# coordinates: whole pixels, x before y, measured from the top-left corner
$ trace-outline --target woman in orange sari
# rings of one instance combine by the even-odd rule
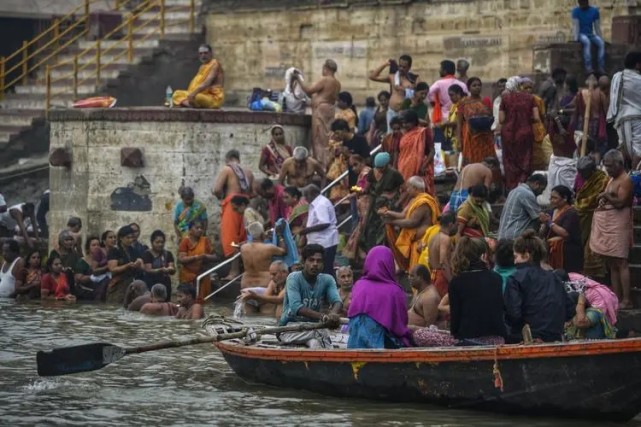
[[[555,209],[546,216],[547,223],[542,224],[541,229],[543,235],[546,235],[549,252],[548,262],[555,269],[562,269],[568,272],[582,273],[583,268],[584,254],[581,237],[580,220],[577,212],[571,204],[572,198],[572,193],[570,189],[560,184],[552,189],[550,195],[550,205]]]
[[[399,145],[398,169],[405,181],[409,180],[412,176],[418,176],[422,177],[425,183],[425,192],[431,195],[435,195],[434,172],[434,159],[435,149],[431,130],[426,127],[419,126],[419,117],[415,110],[405,110],[401,115],[401,119],[403,124],[404,132]]]
[[[532,129],[534,136],[532,170],[545,170],[548,168],[549,160],[549,155],[545,152],[543,142],[547,133],[544,120],[546,113],[544,102],[540,97],[534,94],[534,82],[528,78],[521,78],[521,90],[532,95],[538,113],[532,123]]]
[[[179,280],[181,284],[189,284],[196,286],[196,277],[205,271],[209,263],[213,262],[217,260],[217,256],[213,254],[213,249],[211,243],[207,237],[203,235],[203,225],[201,221],[196,221],[190,224],[189,229],[188,236],[181,241],[179,247],[178,259],[181,265]],[[211,278],[207,276],[201,280],[198,292],[198,297],[199,301],[203,301],[205,297],[211,293]]]
[[[496,153],[494,145],[494,135],[491,128],[493,122],[492,107],[491,101],[486,97],[481,99],[482,83],[478,77],[473,77],[468,80],[467,85],[471,95],[459,101],[458,113],[457,140],[461,148],[463,159],[463,166],[468,164],[479,163],[486,157],[496,157]]]

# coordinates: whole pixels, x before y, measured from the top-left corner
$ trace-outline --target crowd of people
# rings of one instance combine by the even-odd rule
[[[203,305],[214,289],[211,276],[196,279],[219,261],[231,264],[220,283],[239,281],[245,312],[275,316],[281,323],[321,320],[337,326],[341,317],[349,317],[349,347],[386,347],[493,344],[534,340],[557,341],[565,337],[613,338],[617,308],[631,308],[628,256],[632,243],[633,180],[628,171],[638,168],[641,155],[641,52],[630,52],[622,70],[613,76],[590,74],[583,89],[565,70],[558,68],[536,89],[533,79],[515,76],[496,80],[493,99],[484,95],[482,79],[468,76],[471,66],[467,60],[441,61],[440,78],[429,84],[412,72],[412,56],[386,60],[366,75],[369,79],[387,86],[358,114],[353,99],[337,79],[338,63],[327,59],[317,83],[304,82],[300,73],[291,73],[292,85],[312,99],[312,149],[288,145],[284,127],[274,124],[256,166],[243,163],[238,149],[229,150],[211,191],[220,202],[220,217],[213,221],[190,187],[181,186],[172,224],[179,243],[176,257],[165,249],[166,236],[161,229],[151,232],[148,246],[141,241],[141,227],[135,223],[82,239],[82,219],[71,217],[46,258],[34,249],[21,258],[18,242],[9,238],[1,246],[0,297],[66,301],[104,301],[147,314],[195,318],[204,316]],[[39,211],[30,202],[8,208],[1,199],[0,214],[6,229],[13,229],[29,243],[38,238]],[[206,44],[198,50],[204,63],[197,88],[222,87],[222,70]],[[447,171],[458,177],[449,197],[439,199],[435,186],[436,162],[445,160],[443,152],[454,159]],[[222,91],[195,96],[192,89],[174,94],[174,103],[186,107],[220,101]],[[322,330],[282,337],[283,342],[325,346],[329,338]],[[407,282],[414,296],[410,304],[401,284]],[[172,283],[176,283],[177,306],[171,302]],[[220,249],[209,239],[212,234],[220,234]],[[500,216],[491,206],[503,203]]]

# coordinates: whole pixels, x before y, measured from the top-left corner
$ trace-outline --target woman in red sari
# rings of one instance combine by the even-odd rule
[[[492,105],[489,97],[481,98],[482,82],[478,77],[473,77],[468,80],[467,85],[471,95],[459,101],[458,113],[457,140],[462,146],[463,165],[482,162],[487,157],[496,157],[496,153],[494,145],[494,137],[491,127],[493,122],[492,109]]]
[[[269,177],[278,177],[281,171],[282,165],[287,158],[292,157],[293,153],[292,148],[286,144],[285,139],[284,128],[279,125],[274,125],[271,129],[271,140],[268,144],[264,146],[261,152],[261,156],[259,162],[259,169]]]
[[[502,145],[502,154],[506,186],[506,191],[512,190],[520,183],[525,182],[532,171],[532,156],[534,140],[534,134],[532,125],[539,117],[539,112],[533,96],[526,92],[520,91],[520,79],[517,75],[510,78],[506,84],[506,91],[502,94],[502,98],[499,115],[499,122]]]

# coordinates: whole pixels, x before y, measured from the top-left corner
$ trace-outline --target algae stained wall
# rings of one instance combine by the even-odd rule
[[[364,98],[386,88],[381,84],[367,81],[365,73],[391,57],[396,58],[404,52],[414,57],[413,70],[429,83],[438,78],[439,62],[443,59],[467,58],[471,63],[470,76],[477,76],[486,81],[521,73],[532,73],[532,49],[535,44],[567,41],[571,36],[570,10],[577,4],[574,0],[434,0],[425,1],[397,0],[351,0],[331,1],[247,0],[243,1],[205,0],[207,38],[225,67],[227,100],[243,103],[251,86],[282,90],[284,71],[291,66],[302,67],[308,80],[319,79],[322,62],[327,58],[336,59],[339,67],[338,76],[345,90],[349,90],[358,104],[364,104]],[[630,14],[640,2],[636,0],[591,1],[601,8],[603,34],[609,41],[612,16]]]
[[[148,245],[150,234],[156,229],[162,229],[167,235],[167,249],[176,253],[177,243],[173,229],[172,212],[179,197],[178,190],[182,183],[193,188],[197,198],[204,202],[208,210],[210,221],[210,237],[216,243],[219,230],[220,205],[211,192],[215,178],[223,166],[225,153],[232,148],[239,150],[242,164],[250,168],[258,180],[262,177],[258,165],[261,147],[270,140],[268,129],[273,122],[283,124],[288,142],[292,145],[305,145],[308,140],[309,117],[268,113],[164,110],[116,109],[107,110],[72,110],[51,112],[51,149],[62,147],[70,151],[73,158],[71,168],[50,167],[51,202],[49,219],[50,239],[55,238],[55,233],[65,228],[69,216],[79,216],[84,222],[84,235],[96,235],[108,229],[116,231],[120,226],[133,222],[139,223],[142,228],[141,240]],[[141,174],[148,183],[148,188],[134,211],[122,210],[132,197],[126,187],[132,187]],[[123,147],[139,147],[143,154],[144,166],[137,168],[121,166],[121,151]],[[114,196],[119,191],[123,196]]]

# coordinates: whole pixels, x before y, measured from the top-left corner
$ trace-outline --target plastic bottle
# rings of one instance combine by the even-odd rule
[[[170,108],[174,107],[173,106],[172,95],[173,97],[173,91],[171,87],[171,86],[168,85],[166,89],[165,98],[165,104]]]

